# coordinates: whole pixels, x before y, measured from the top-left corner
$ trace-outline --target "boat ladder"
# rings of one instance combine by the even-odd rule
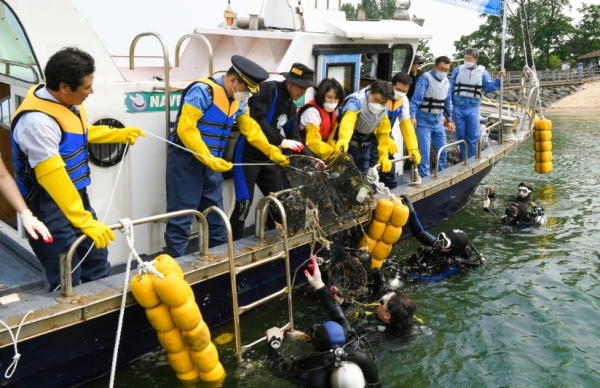
[[[282,204],[275,196],[267,196],[260,201],[256,209],[256,238],[261,239],[265,239],[265,226],[268,213],[269,203],[275,205],[281,214],[282,226],[282,233],[283,250],[279,252],[258,261],[242,267],[236,267],[232,256],[233,252],[231,251],[230,260],[230,275],[231,281],[236,351],[238,362],[242,361],[242,354],[247,350],[259,343],[267,339],[265,336],[246,345],[242,345],[241,340],[241,331],[239,317],[243,313],[287,293],[288,311],[289,322],[280,329],[293,330],[292,290],[291,277],[289,247],[287,231],[287,218]],[[285,261],[286,281],[286,286],[280,290],[261,299],[244,306],[239,306],[238,301],[238,295],[236,278],[238,274],[246,271],[281,259]],[[226,223],[228,230],[228,239],[231,238],[231,230],[227,221]],[[229,246],[232,251],[233,244],[229,243]]]

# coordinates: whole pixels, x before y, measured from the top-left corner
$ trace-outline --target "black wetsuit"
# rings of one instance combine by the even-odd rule
[[[536,204],[533,198],[529,197],[523,198],[516,196],[511,196],[509,199],[509,208],[511,204],[516,204],[519,206],[519,210],[517,218],[513,220],[508,220],[507,214],[501,217],[500,222],[508,225],[524,227],[544,224],[545,220],[544,209]]]
[[[238,163],[250,164],[257,163],[269,165],[254,165],[234,166],[234,181],[236,197],[236,204],[230,220],[234,240],[241,239],[246,221],[253,199],[255,183],[265,196],[282,189],[282,169],[271,162],[268,157],[250,144],[242,134],[238,140],[235,148],[233,162]],[[284,138],[301,142],[298,125],[297,108],[288,91],[286,81],[269,81],[261,83],[259,94],[252,96],[249,100],[248,106],[251,117],[260,125],[262,131],[271,145],[280,146]],[[314,156],[306,146],[301,154]]]
[[[329,377],[334,357],[332,353],[323,355],[321,352],[313,352],[306,356],[296,360],[291,364],[286,362],[280,348],[275,348],[271,345],[276,339],[272,338],[269,343],[268,369],[276,376],[287,379],[304,386],[317,388],[330,387],[330,381]],[[345,350],[348,356],[347,360],[357,364],[361,369],[367,383],[367,387],[371,387],[376,388],[381,387],[378,371],[373,359],[361,351],[348,345]],[[331,293],[325,286],[316,291],[330,319],[338,323],[348,332],[352,331],[342,310]]]

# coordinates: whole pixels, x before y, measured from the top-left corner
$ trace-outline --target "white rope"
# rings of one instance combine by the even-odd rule
[[[26,319],[29,315],[33,313],[33,311],[29,311],[22,319],[18,327],[15,335],[14,336],[9,326],[4,322],[1,319],[0,322],[6,329],[11,337],[13,344],[15,354],[14,354],[12,363],[10,364],[5,373],[5,378],[10,379],[16,370],[21,355],[22,354],[18,353],[17,344],[20,331]]]
[[[390,199],[394,199],[396,197],[391,193],[390,188],[386,187],[384,183],[379,182],[379,175],[377,170],[374,166],[368,169],[366,176],[368,183],[374,185],[378,193],[385,195]]]
[[[154,134],[149,132],[144,132],[147,134],[152,136],[153,137],[184,150],[201,157],[207,159],[211,159],[211,158],[191,150],[187,148],[170,141]],[[271,162],[269,163],[232,163],[233,166],[260,166],[273,165],[276,163]]]
[[[123,227],[120,231],[125,235],[130,250],[127,262],[119,317],[112,363],[109,387],[113,388],[115,375],[122,328],[129,281],[131,263],[134,257],[138,263],[138,272],[141,278],[147,273],[151,273],[160,278],[165,278],[161,273],[157,271],[153,264],[155,262],[143,262],[134,248],[134,241],[133,224],[129,218],[124,218],[119,221]]]

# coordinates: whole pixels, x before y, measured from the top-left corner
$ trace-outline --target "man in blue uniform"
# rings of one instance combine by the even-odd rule
[[[72,275],[73,285],[105,277],[110,274],[110,264],[107,259],[108,252],[106,248],[115,237],[112,231],[103,223],[98,221],[85,189],[91,183],[88,162],[88,143],[126,143],[135,144],[138,136],[146,136],[141,129],[132,127],[113,129],[106,126],[87,125],[86,114],[83,102],[94,91],[92,87],[95,69],[94,59],[87,53],[76,48],[69,47],[62,49],[51,56],[46,65],[45,72],[46,84],[32,87],[15,113],[11,128],[11,136],[15,174],[18,187],[33,215],[45,224],[53,237],[53,242],[48,244],[29,236],[29,242],[35,254],[45,268],[51,291],[60,284],[60,267],[59,254],[67,251],[78,236],[82,233],[90,237],[96,247],[90,250],[84,262],[77,267],[90,248],[91,240],[85,240],[78,248],[72,263],[75,269]]]
[[[414,94],[410,102],[410,115],[417,134],[421,161],[419,165],[419,174],[423,177],[430,176],[430,147],[432,141],[436,154],[446,143],[446,136],[444,127],[443,118],[447,121],[450,134],[454,132],[454,124],[451,120],[452,112],[452,105],[447,74],[450,68],[450,58],[442,56],[437,58],[433,69],[419,77]],[[446,159],[445,149],[440,158],[439,167],[440,171],[445,167]]]
[[[483,93],[490,93],[499,89],[501,85],[501,79],[505,73],[504,69],[498,73],[498,78],[492,81],[489,72],[482,66],[477,64],[479,56],[479,51],[471,48],[467,48],[464,53],[464,64],[455,69],[450,80],[450,89],[452,92],[453,112],[453,116],[456,127],[456,135],[459,140],[466,140],[468,145],[468,157],[474,157],[476,144],[480,137],[480,106]],[[460,144],[462,156],[464,154],[464,145]]]
[[[178,147],[170,146],[167,159],[166,183],[167,193],[167,211],[171,212],[184,209],[197,209],[202,212],[209,207],[217,206],[223,210],[222,187],[222,172],[232,169],[232,164],[222,159],[232,126],[237,123],[240,131],[257,147],[265,148],[273,161],[279,162],[287,160],[276,147],[271,147],[255,121],[249,117],[246,107],[246,101],[251,93],[258,93],[258,84],[268,78],[268,72],[247,58],[235,55],[231,58],[232,66],[225,75],[215,79],[203,78],[189,85],[183,93],[181,106],[172,133],[173,141],[191,151],[184,150]],[[169,254],[176,257],[185,255],[189,239],[193,217],[191,215],[169,219],[165,233],[166,248]],[[211,213],[207,219],[209,226],[209,246],[213,247],[226,243],[226,230],[223,220],[215,213]]]

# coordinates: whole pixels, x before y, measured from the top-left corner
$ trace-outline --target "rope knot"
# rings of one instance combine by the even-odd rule
[[[15,353],[14,357],[13,355],[13,360],[16,361],[18,361],[20,359],[21,355],[20,353]]]

